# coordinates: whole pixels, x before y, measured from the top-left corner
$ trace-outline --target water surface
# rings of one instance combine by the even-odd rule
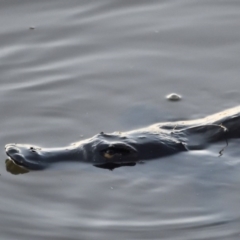
[[[82,164],[57,166],[53,169],[20,175],[12,175],[6,171],[4,147],[5,143],[30,143],[46,147],[62,146],[93,135],[102,131],[106,132],[130,130],[162,121],[181,119],[193,119],[239,105],[240,101],[239,93],[240,7],[238,1],[221,1],[217,0],[199,1],[188,0],[170,1],[124,1],[120,0],[84,1],[6,1],[2,0],[0,11],[0,62],[1,82],[0,95],[1,129],[0,146],[2,146],[1,159],[0,233],[2,239],[70,239],[150,239],[195,240],[205,239],[232,240],[239,239],[240,199],[239,191],[240,175],[238,140],[232,140],[221,158],[218,153],[226,143],[219,143],[203,151],[184,153],[131,167],[126,167],[109,171]],[[166,100],[165,96],[173,91],[183,95],[183,101],[173,103]]]

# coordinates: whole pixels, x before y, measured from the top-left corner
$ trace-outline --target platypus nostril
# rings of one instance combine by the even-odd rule
[[[36,152],[36,149],[34,147],[30,147],[29,150],[34,153]]]

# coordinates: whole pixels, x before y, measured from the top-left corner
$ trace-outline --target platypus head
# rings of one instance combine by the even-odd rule
[[[151,133],[142,131],[140,132],[133,132],[123,133],[115,132],[110,134],[102,133],[96,135],[91,138],[78,142],[66,147],[60,148],[42,148],[37,146],[22,144],[6,144],[6,153],[12,161],[16,164],[31,170],[36,170],[43,169],[49,166],[50,164],[58,162],[88,162],[97,166],[107,164],[114,165],[112,164],[127,165],[130,163],[135,163],[140,160],[151,159],[164,156],[186,150],[185,146],[174,137],[165,133]]]
[[[45,168],[49,166],[50,164],[58,162],[89,162],[95,165],[99,165],[109,163],[121,163],[136,162],[138,159],[137,155],[137,151],[134,147],[129,144],[114,137],[112,137],[116,135],[109,135],[101,133],[89,139],[78,142],[66,147],[60,148],[42,148],[38,146],[31,145],[25,144],[7,144],[5,147],[6,153],[11,160],[16,164],[30,170],[40,170]]]

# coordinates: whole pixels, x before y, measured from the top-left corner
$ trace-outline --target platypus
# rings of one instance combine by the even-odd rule
[[[77,142],[65,147],[57,148],[44,148],[28,144],[7,144],[5,147],[7,156],[16,164],[30,170],[38,170],[43,169],[54,163],[59,162],[71,161],[80,162],[88,162],[99,167],[111,169],[121,166],[132,166],[138,162],[170,155],[185,151],[190,151],[198,149],[203,149],[210,143],[240,137],[240,107],[235,107],[201,119],[186,121],[167,122],[159,123],[143,128],[126,132],[100,133],[88,139]]]

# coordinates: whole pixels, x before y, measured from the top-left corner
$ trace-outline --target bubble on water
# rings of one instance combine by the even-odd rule
[[[182,96],[176,93],[172,93],[170,94],[169,94],[165,97],[170,101],[177,101],[181,100],[182,97],[180,97]]]

